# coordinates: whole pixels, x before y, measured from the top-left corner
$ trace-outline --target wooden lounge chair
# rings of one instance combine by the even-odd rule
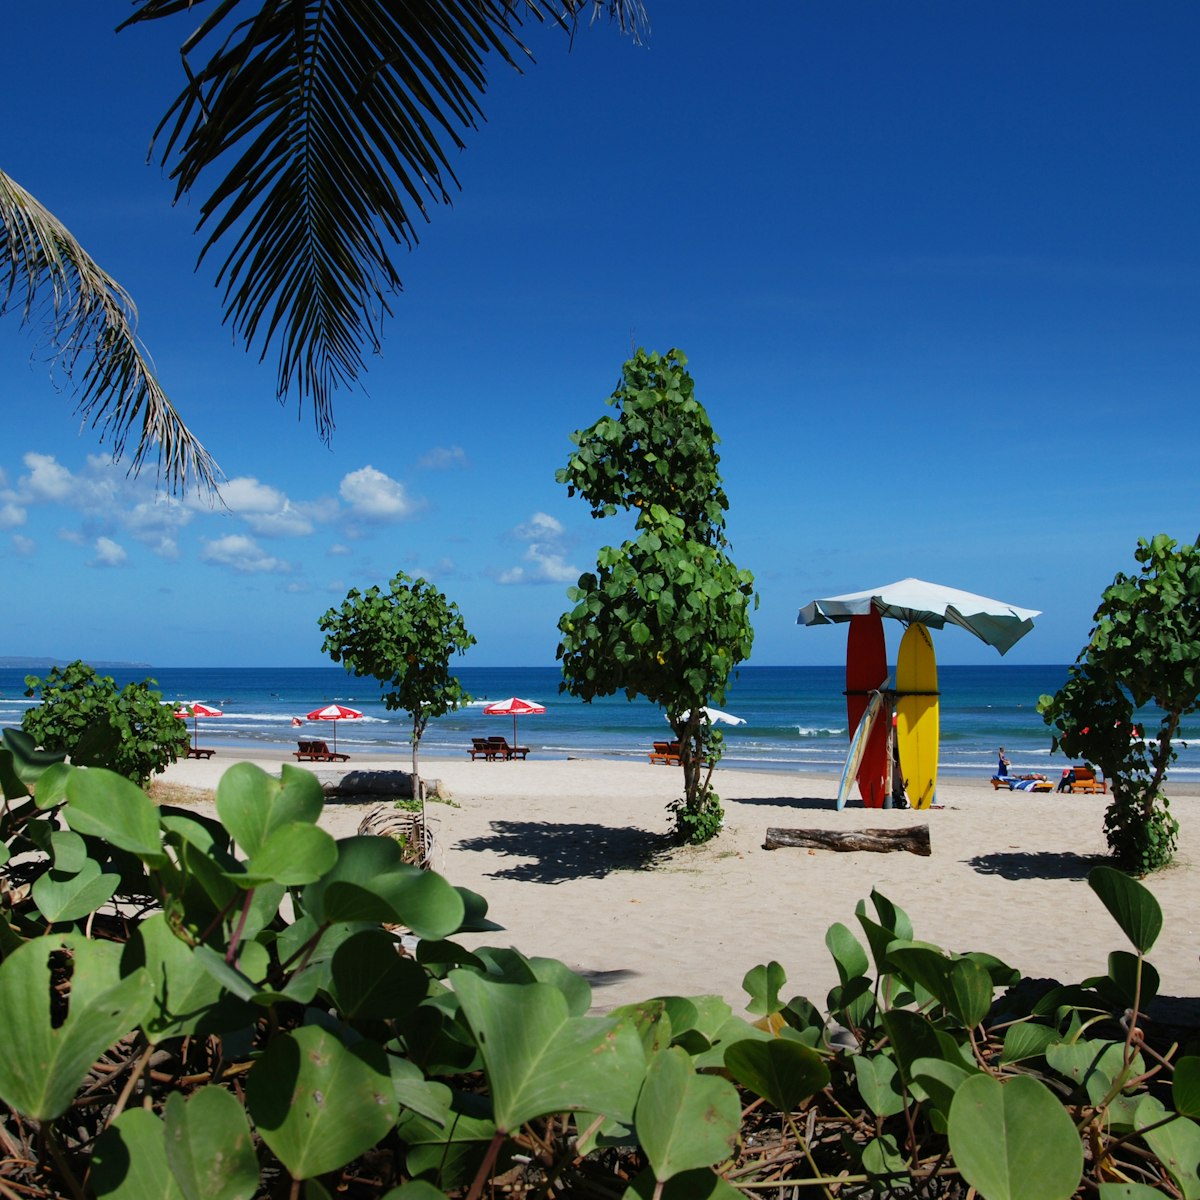
[[[348,754],[331,752],[326,742],[322,740],[298,740],[299,749],[293,755],[300,761],[321,761],[325,762],[348,761],[350,757]]]
[[[1107,794],[1107,788],[1106,781],[1097,778],[1094,768],[1087,766],[1074,766],[1070,788],[1071,792],[1098,793]]]
[[[495,761],[500,755],[500,750],[484,737],[474,737],[471,739],[472,745],[467,749],[473,761],[480,757],[487,761]]]
[[[510,746],[504,736],[491,736],[486,740],[496,751],[497,757],[507,760],[518,758],[525,760],[529,752],[529,748],[520,746]]]
[[[649,760],[652,764],[661,762],[667,765],[679,765],[681,760],[680,755],[680,743],[668,741],[657,741],[653,743],[653,748],[649,755]]]
[[[215,751],[212,749],[189,746],[187,753],[187,758],[206,759],[211,758]]]

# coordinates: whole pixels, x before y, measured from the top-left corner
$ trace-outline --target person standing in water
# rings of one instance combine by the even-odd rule
[[[1010,762],[1006,757],[1004,747],[1000,746],[998,753],[998,776],[1003,777],[1008,777]]]

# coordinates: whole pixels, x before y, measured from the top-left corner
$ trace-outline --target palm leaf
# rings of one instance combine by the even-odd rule
[[[194,484],[201,491],[216,492],[221,471],[197,438],[191,433],[161,387],[136,335],[136,309],[127,292],[92,260],[66,227],[15,181],[0,170],[0,315],[18,307],[22,324],[43,323],[55,363],[78,396],[76,410],[112,447],[114,460],[122,458],[133,439],[130,474],[138,474],[152,454],[156,455],[159,481],[175,492]]]
[[[390,255],[395,244],[416,245],[418,224],[458,186],[447,155],[478,122],[489,54],[514,67],[529,55],[516,34],[522,15],[572,28],[579,13],[590,7],[638,37],[646,24],[640,0],[562,0],[561,8],[541,0],[219,0],[181,48],[189,80],[156,130],[181,198],[212,172],[221,172],[201,208],[202,259],[220,242],[226,254],[216,276],[224,291],[225,318],[248,347],[279,348],[278,395],[311,398],[318,432],[327,441],[333,432],[332,392],[356,380],[364,366],[363,343],[377,351],[390,297],[403,287]],[[131,23],[196,11],[198,0],[136,0]],[[204,45],[210,57],[194,68],[190,57]]]

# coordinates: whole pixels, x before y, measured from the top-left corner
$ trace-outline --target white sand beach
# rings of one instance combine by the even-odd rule
[[[995,792],[986,779],[945,781],[938,785],[943,808],[923,812],[835,809],[836,781],[796,774],[718,771],[715,780],[728,821],[720,836],[702,847],[661,847],[670,824],[665,805],[681,790],[679,769],[641,763],[571,760],[490,763],[440,760],[424,761],[421,773],[448,786],[453,804],[429,803],[426,810],[436,838],[436,868],[453,882],[483,893],[502,932],[461,938],[465,945],[501,945],[560,959],[592,980],[597,1010],[661,994],[716,993],[744,1009],[743,975],[753,966],[776,958],[789,976],[784,995],[807,994],[820,1007],[837,976],[824,942],[826,928],[839,920],[857,931],[854,906],[875,888],[910,913],[917,937],[956,951],[987,950],[1029,975],[1074,982],[1105,971],[1108,952],[1130,947],[1085,882],[1086,871],[1107,857],[1101,822],[1107,797]],[[1200,997],[1200,918],[1196,909],[1200,834],[1200,788],[1172,788],[1175,814],[1182,825],[1177,862],[1146,880],[1165,910],[1164,930],[1149,958],[1161,973],[1163,997]],[[842,829],[897,827],[923,823],[931,828],[932,856],[762,848],[767,827]],[[182,787],[212,789],[236,756],[223,750],[209,762],[180,761],[161,778]],[[334,801],[328,804],[320,822],[336,836],[351,835],[372,803]],[[397,770],[405,761],[392,758],[315,769],[326,780],[348,770]],[[261,767],[278,774],[283,753],[255,755]]]

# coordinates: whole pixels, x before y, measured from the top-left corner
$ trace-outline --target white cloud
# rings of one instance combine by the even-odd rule
[[[26,509],[18,504],[10,502],[0,504],[0,528],[12,528],[26,523],[27,515]]]
[[[341,543],[333,543],[328,548],[326,553],[330,556],[343,556],[352,554],[351,548]]]
[[[32,539],[20,534],[13,534],[10,539],[14,550],[19,556],[29,556],[33,554],[36,548],[36,542]]]
[[[278,512],[287,502],[287,497],[277,489],[261,482],[253,477],[238,477],[227,482],[219,489],[221,498],[228,509],[237,514],[257,513],[261,514]]]
[[[339,488],[342,498],[358,516],[371,520],[402,520],[414,511],[416,506],[409,498],[403,485],[369,465],[344,477]]]
[[[87,565],[101,567],[118,567],[123,565],[127,562],[128,556],[127,551],[120,545],[109,537],[101,536],[95,540],[95,556]]]
[[[437,447],[431,450],[419,460],[418,466],[425,469],[438,470],[450,469],[458,467],[465,467],[469,465],[467,457],[461,446],[453,445],[449,447]]]
[[[288,573],[291,569],[290,564],[263,551],[253,539],[244,535],[228,535],[207,543],[201,553],[202,560],[216,565],[228,567],[240,573]]]
[[[305,594],[311,591],[310,585],[302,581],[290,581],[284,588],[285,592],[292,594]]]
[[[178,501],[170,498],[140,501],[119,517],[123,526],[139,539],[149,542],[169,536],[186,526],[192,520],[192,512]]]
[[[520,539],[529,541],[546,538],[556,539],[562,537],[565,531],[563,525],[550,515],[540,512],[535,512],[528,521],[518,527],[513,531],[515,536]]]
[[[21,491],[35,501],[65,501],[74,494],[75,486],[71,472],[64,467],[51,455],[28,452],[23,457],[23,462],[30,472],[18,481]]]
[[[157,542],[151,545],[152,552],[164,559],[173,561],[180,559],[180,552],[177,542],[169,536],[162,536]]]
[[[565,530],[561,523],[547,513],[535,512],[530,519],[512,531],[512,537],[529,543],[522,557],[522,565],[507,568],[498,574],[497,581],[502,585],[550,583],[576,583],[582,571],[567,561],[562,541]]]

